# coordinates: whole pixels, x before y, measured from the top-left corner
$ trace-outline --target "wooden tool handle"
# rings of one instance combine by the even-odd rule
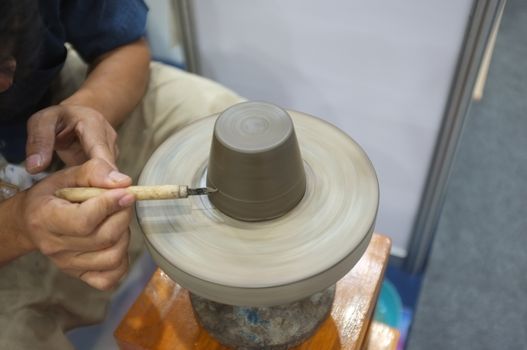
[[[152,200],[167,199],[188,198],[188,186],[184,185],[160,185],[158,186],[132,186],[125,188],[127,191],[135,196],[137,200]],[[99,195],[110,189],[106,189],[93,187],[76,187],[74,188],[66,188],[60,189],[55,192],[55,196],[72,202],[82,202]]]

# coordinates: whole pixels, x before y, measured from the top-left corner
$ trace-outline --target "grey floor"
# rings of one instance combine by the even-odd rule
[[[527,349],[527,2],[523,0],[509,0],[506,6],[491,65],[483,100],[472,105],[461,140],[440,222],[430,257],[408,343],[407,349]]]

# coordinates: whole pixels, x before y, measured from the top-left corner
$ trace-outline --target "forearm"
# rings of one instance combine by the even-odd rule
[[[93,108],[102,114],[114,128],[118,127],[132,111],[144,94],[148,80],[150,56],[148,47],[144,39],[135,42],[118,48],[102,56],[91,65],[87,78],[78,91],[60,104],[80,105]]]
[[[15,259],[32,251],[34,248],[28,239],[24,235],[22,231],[21,219],[21,204],[23,201],[24,191],[0,203],[0,243],[0,267]]]

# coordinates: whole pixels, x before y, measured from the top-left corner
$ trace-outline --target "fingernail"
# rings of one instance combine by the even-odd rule
[[[123,182],[128,180],[129,178],[128,176],[117,171],[112,171],[111,173],[110,171],[109,177],[113,182],[118,183]]]
[[[26,167],[28,170],[35,169],[42,166],[43,162],[42,158],[40,154],[34,154],[27,157],[26,162]]]
[[[119,205],[122,207],[129,207],[135,200],[135,196],[131,194],[128,194],[124,196],[119,200]]]

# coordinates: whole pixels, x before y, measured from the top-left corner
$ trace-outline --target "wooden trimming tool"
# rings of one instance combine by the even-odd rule
[[[186,185],[158,185],[154,186],[132,186],[123,188],[135,196],[137,200],[152,200],[173,199],[186,198],[192,195],[205,195],[216,192],[218,190],[211,188],[191,188]],[[111,189],[92,187],[73,187],[60,189],[55,192],[55,196],[72,202],[82,202],[99,195]]]

